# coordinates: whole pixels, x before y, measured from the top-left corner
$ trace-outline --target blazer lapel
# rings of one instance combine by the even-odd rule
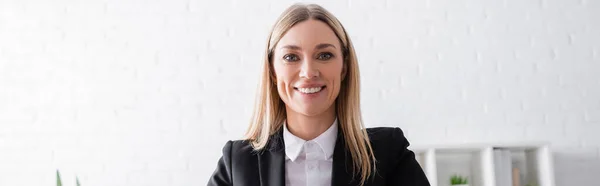
[[[345,145],[344,137],[342,133],[340,129],[337,138],[333,156],[332,175],[332,185],[336,186],[341,185],[354,186],[359,185],[359,181],[356,179],[360,179],[360,177],[356,175],[353,178],[352,163],[351,154],[346,150]]]
[[[267,150],[259,152],[258,159],[260,180],[261,186],[281,186],[285,185],[285,158],[284,143],[282,135],[282,130],[279,130],[276,134],[272,135],[266,147]]]
[[[285,185],[285,147],[283,137],[283,130],[280,130],[271,137],[265,150],[259,152],[258,159],[260,180],[261,186],[281,186]],[[339,130],[334,150],[332,168],[332,175],[331,184],[337,186],[354,186],[359,185],[360,176],[358,175],[353,176],[351,154],[346,150],[344,137],[341,130]],[[366,182],[365,185],[369,185]]]

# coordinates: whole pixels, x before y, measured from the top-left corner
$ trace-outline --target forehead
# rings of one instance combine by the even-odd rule
[[[325,23],[321,21],[311,19],[304,21],[298,23],[288,30],[280,40],[276,46],[280,48],[287,45],[295,45],[300,47],[303,49],[311,49],[317,45],[324,43],[328,43],[333,45],[339,49],[339,40],[332,29]]]

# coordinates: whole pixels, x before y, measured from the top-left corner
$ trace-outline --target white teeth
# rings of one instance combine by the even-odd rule
[[[314,87],[312,88],[298,88],[299,91],[303,93],[307,93],[307,94],[319,92],[322,88],[320,87]]]

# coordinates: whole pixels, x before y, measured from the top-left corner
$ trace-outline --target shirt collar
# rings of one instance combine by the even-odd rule
[[[338,123],[336,118],[333,124],[324,132],[314,139],[310,141],[317,143],[319,147],[323,150],[326,159],[331,158],[333,154],[336,142],[338,133]],[[283,124],[284,128],[283,135],[285,146],[285,151],[286,155],[292,162],[296,160],[302,150],[303,146],[306,141],[294,135],[287,129],[285,120]]]

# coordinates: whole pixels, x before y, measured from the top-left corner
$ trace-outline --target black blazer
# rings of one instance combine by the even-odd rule
[[[208,186],[285,186],[285,156],[284,143],[281,129],[278,132],[272,135],[265,149],[260,151],[254,151],[250,144],[246,141],[241,140],[233,141],[228,141],[223,148],[223,155],[219,160],[216,169],[208,182]],[[430,186],[430,185],[423,171],[415,159],[415,154],[411,151],[407,149],[409,143],[400,128],[379,127],[366,129],[369,135],[376,160],[377,171],[373,179],[368,179],[364,186]],[[331,185],[336,186],[342,185],[347,186],[352,186],[359,185],[360,181],[360,175],[352,175],[352,163],[349,151],[345,150],[345,142],[340,130],[339,130],[333,156],[332,175],[332,181]]]

